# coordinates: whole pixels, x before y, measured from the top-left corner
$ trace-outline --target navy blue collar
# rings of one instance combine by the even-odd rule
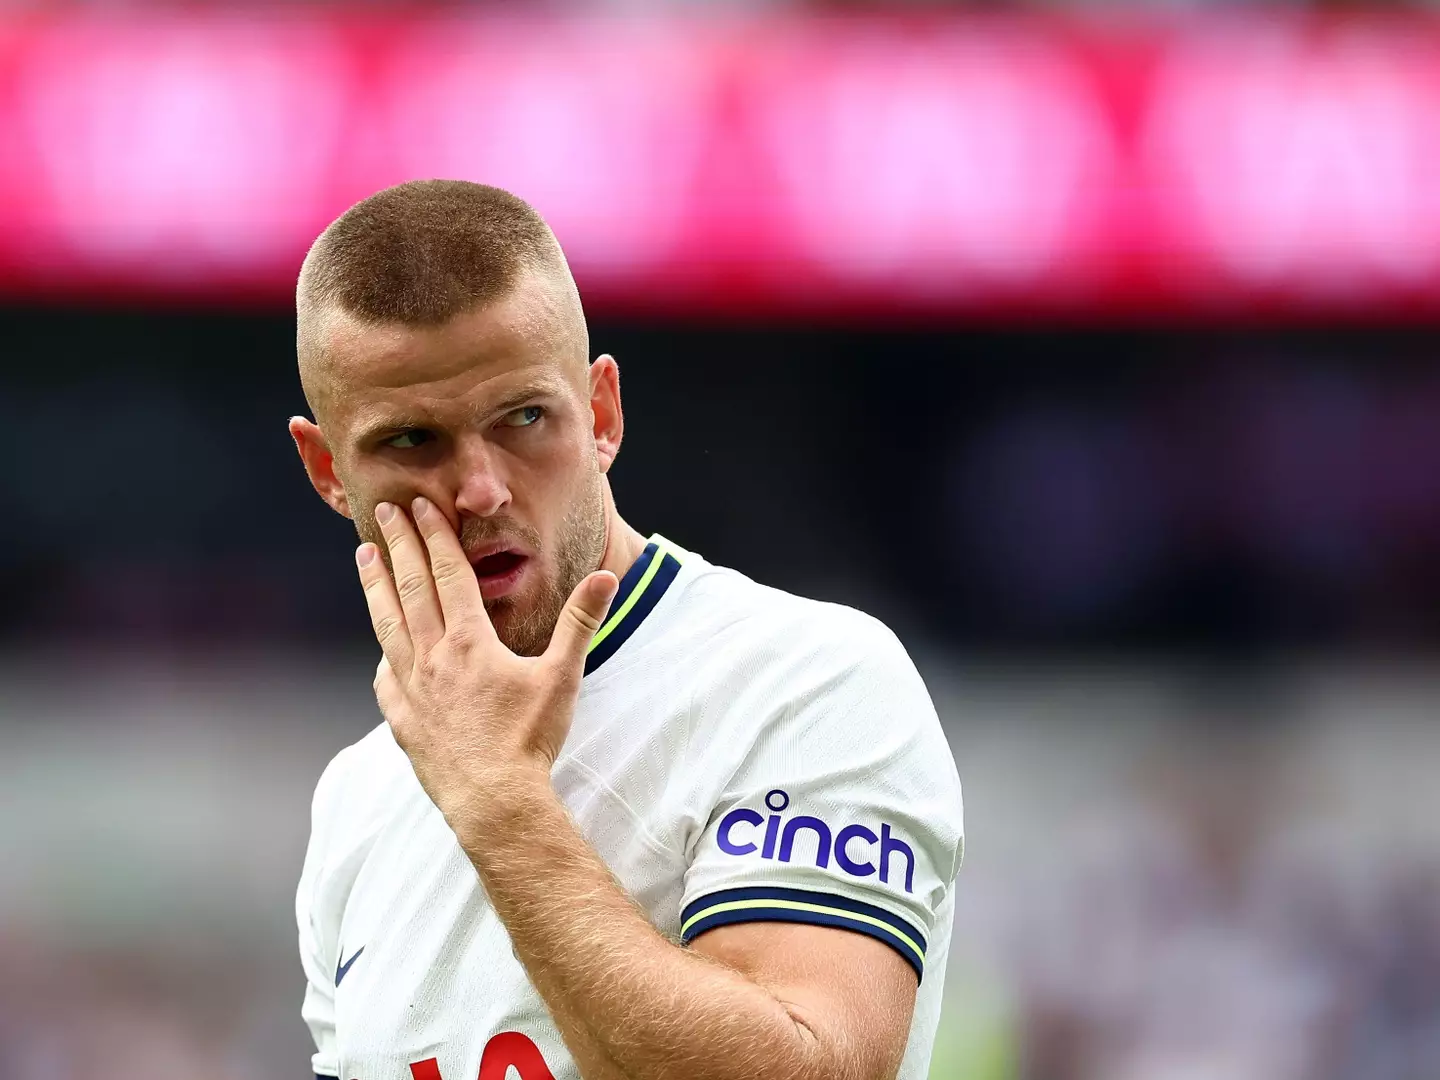
[[[613,655],[634,632],[654,608],[676,577],[681,567],[680,559],[672,546],[657,534],[652,536],[644,551],[623,576],[606,620],[589,645],[584,673],[588,676]]]

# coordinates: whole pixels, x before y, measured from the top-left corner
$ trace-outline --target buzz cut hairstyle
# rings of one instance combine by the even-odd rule
[[[436,179],[407,182],[381,191],[355,204],[325,229],[312,246],[301,269],[297,289],[297,306],[303,325],[306,315],[337,308],[364,322],[438,325],[461,313],[504,298],[526,268],[565,263],[557,241],[540,215],[524,200],[500,188],[466,181]]]

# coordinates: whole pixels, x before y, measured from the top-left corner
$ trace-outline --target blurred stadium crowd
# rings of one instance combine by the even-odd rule
[[[933,690],[964,777],[969,835],[935,1080],[1431,1080],[1440,1073],[1440,687],[1429,659],[1436,640],[1437,390],[1424,332],[917,332],[628,328],[599,321],[595,343],[621,356],[631,425],[616,482],[635,519],[768,581],[876,610],[900,630]],[[0,403],[14,455],[43,453],[52,472],[7,473],[2,496],[35,531],[9,530],[0,541],[12,608],[0,682],[0,1078],[258,1078],[292,1074],[305,1060],[290,909],[312,783],[326,759],[377,719],[368,691],[371,648],[349,565],[350,532],[306,488],[280,424],[299,403],[283,317],[54,313],[8,313],[5,336],[29,358]],[[909,366],[901,394],[883,389],[898,359]]]
[[[1428,827],[1400,841],[1403,830],[1387,817],[1421,810],[1420,803],[1386,798],[1371,785],[1378,774],[1395,783],[1408,771],[1388,756],[1409,751],[1434,752],[1433,702],[1400,681],[1277,676],[1272,672],[1261,686],[1239,684],[1225,692],[1212,677],[1204,690],[1177,695],[1182,724],[1160,735],[1160,746],[1135,753],[1145,736],[1117,721],[1128,749],[1116,751],[1114,729],[1098,737],[1102,748],[1074,745],[1097,735],[1070,735],[1076,757],[1114,770],[1109,785],[1081,795],[1069,763],[1051,779],[1064,790],[1068,822],[1052,822],[1030,864],[978,905],[975,939],[1010,996],[998,1009],[1016,1066],[997,1075],[1075,1079],[1419,1077],[1435,1075],[1440,1047],[1435,1021],[1440,1004],[1440,876]],[[1357,738],[1346,706],[1367,710],[1366,734]],[[1167,711],[1153,699],[1139,713],[1150,723]],[[957,1054],[952,1076],[973,1075]]]
[[[967,781],[970,834],[935,1080],[1431,1080],[1440,1065],[1440,865],[1435,861],[1440,803],[1429,776],[1439,750],[1440,682],[1417,668],[1271,669],[1258,679],[1196,668],[967,664],[945,651],[921,657]],[[311,776],[334,746],[360,733],[372,720],[362,665],[252,660],[246,665],[101,667],[80,686],[64,669],[10,665],[0,683],[8,751],[0,765],[0,811],[26,826],[7,831],[0,911],[0,1075],[10,1080],[77,1080],[100,1075],[151,1080],[259,1080],[299,1074],[305,1060],[288,910]]]
[[[830,591],[966,650],[1202,650],[1235,654],[1304,648],[1427,650],[1440,634],[1440,390],[1432,336],[1422,331],[918,331],[624,324],[597,321],[593,341],[620,359],[631,421],[616,490],[638,519],[765,579]],[[43,309],[0,316],[0,329],[20,357],[70,356],[64,367],[19,369],[0,399],[0,419],[17,456],[42,445],[54,470],[84,479],[88,497],[80,506],[41,469],[0,475],[0,497],[39,528],[0,534],[0,575],[15,614],[0,641],[140,639],[175,646],[253,639],[367,648],[369,635],[344,552],[349,526],[322,508],[304,482],[280,421],[303,406],[294,382],[292,328],[285,318],[170,312],[161,320],[119,313],[72,314],[59,321]],[[146,529],[147,507],[125,498],[134,478],[112,462],[118,446],[185,512],[160,536]],[[284,526],[255,535],[236,520],[242,506],[267,505]],[[910,380],[891,398],[876,399],[899,358]],[[741,417],[745,438],[727,436]],[[743,492],[743,515],[728,501]]]

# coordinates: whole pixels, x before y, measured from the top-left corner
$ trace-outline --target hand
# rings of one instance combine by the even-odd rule
[[[448,520],[430,501],[418,497],[412,506],[415,526],[400,508],[382,502],[375,511],[390,554],[393,580],[374,544],[362,544],[355,554],[374,630],[384,654],[375,678],[376,699],[399,745],[408,755],[422,786],[461,837],[484,815],[486,799],[517,774],[548,775],[568,732],[582,678],[587,647],[601,625],[619,584],[609,571],[592,572],[575,589],[562,610],[547,651],[539,657],[518,657],[500,641],[484,607],[478,581]]]

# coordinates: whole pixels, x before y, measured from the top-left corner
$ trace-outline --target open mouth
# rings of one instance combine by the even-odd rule
[[[503,578],[518,568],[525,560],[525,556],[512,551],[501,551],[477,560],[473,565],[476,575],[482,580]]]
[[[482,598],[488,606],[501,598],[514,593],[522,587],[531,557],[522,550],[503,549],[472,558],[471,564],[481,591]]]

